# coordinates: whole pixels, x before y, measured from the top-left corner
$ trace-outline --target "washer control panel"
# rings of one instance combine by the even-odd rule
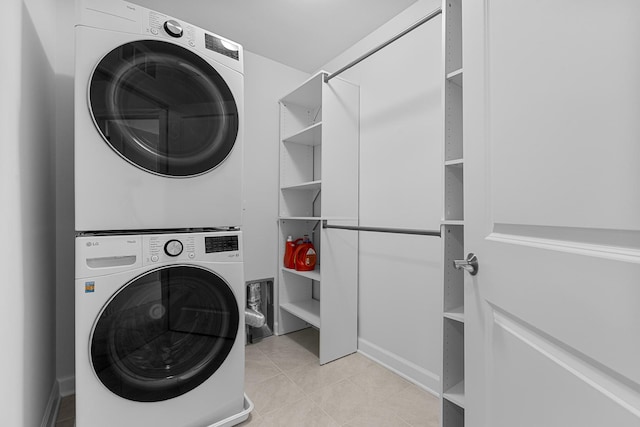
[[[241,231],[205,231],[204,232],[155,234],[142,235],[143,245],[143,263],[148,264],[153,264],[198,261],[222,262],[220,261],[231,262],[242,261],[241,242]]]

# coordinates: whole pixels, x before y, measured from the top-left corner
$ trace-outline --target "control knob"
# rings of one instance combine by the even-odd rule
[[[164,28],[167,33],[171,36],[176,38],[180,38],[183,34],[183,30],[179,22],[178,22],[174,20],[169,20],[164,23]]]
[[[164,251],[168,256],[175,257],[181,254],[183,250],[183,245],[180,241],[176,239],[168,240],[164,247]]]

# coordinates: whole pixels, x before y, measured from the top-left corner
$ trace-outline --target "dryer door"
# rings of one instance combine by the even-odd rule
[[[230,89],[218,72],[206,61],[195,53],[172,43],[160,41],[144,40],[125,44],[108,53],[99,63],[92,74],[89,89],[89,104],[94,121],[103,138],[115,152],[134,165],[152,173],[172,177],[185,177],[203,174],[219,165],[229,155],[235,143],[239,125],[238,109]]]
[[[238,302],[229,286],[222,278],[210,271],[199,267],[182,265],[161,268],[144,274],[124,286],[105,306],[99,316],[91,336],[90,348],[91,362],[96,375],[105,386],[114,393],[128,400],[150,402],[167,400],[188,392],[207,380],[223,363],[231,350],[238,334],[239,320]]]

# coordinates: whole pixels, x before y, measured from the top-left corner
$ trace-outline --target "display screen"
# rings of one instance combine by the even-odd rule
[[[225,41],[222,40],[209,34],[205,33],[205,47],[208,49],[229,57],[236,60],[239,60],[239,46],[225,40]]]
[[[205,237],[205,253],[225,252],[236,251],[239,249],[238,242],[238,236],[219,236],[215,237]]]

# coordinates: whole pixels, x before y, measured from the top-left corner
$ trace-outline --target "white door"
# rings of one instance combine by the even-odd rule
[[[463,4],[464,52],[465,248],[479,258],[478,275],[465,274],[466,422],[470,427],[640,426],[640,2],[636,0],[469,0]]]

